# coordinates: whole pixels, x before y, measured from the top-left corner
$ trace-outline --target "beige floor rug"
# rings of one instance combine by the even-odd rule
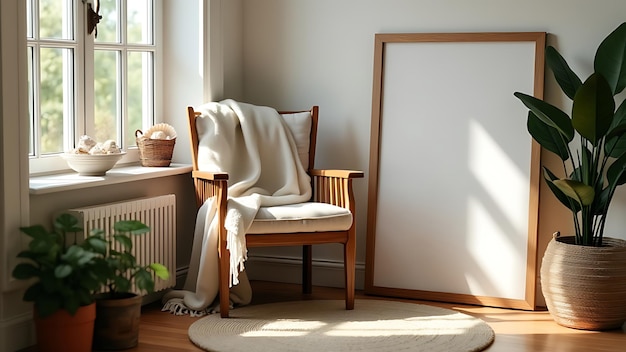
[[[489,325],[477,318],[451,310],[426,305],[379,300],[357,300],[353,311],[344,310],[344,300],[310,300],[267,304],[231,309],[230,318],[223,319],[217,314],[210,315],[197,321],[190,326],[188,333],[192,343],[208,351],[224,352],[231,351],[278,352],[287,351],[317,352],[350,351],[364,352],[371,351],[381,352],[412,351],[481,351],[493,342],[495,335]]]

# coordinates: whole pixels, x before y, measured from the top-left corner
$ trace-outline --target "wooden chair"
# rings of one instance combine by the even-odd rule
[[[246,237],[246,247],[283,246],[303,246],[302,288],[304,293],[312,293],[312,244],[341,243],[344,248],[345,294],[345,305],[347,310],[354,309],[355,285],[355,257],[356,253],[355,208],[352,179],[363,177],[363,172],[348,170],[329,170],[313,169],[315,152],[318,118],[318,107],[314,106],[311,110],[279,112],[284,117],[305,113],[306,118],[310,118],[308,161],[301,156],[301,160],[305,169],[311,177],[313,190],[311,202],[326,203],[340,208],[346,214],[345,208],[349,211],[349,223],[347,229],[345,223],[340,229],[325,229],[321,231],[310,232],[311,218],[296,222],[297,232],[292,231],[294,227],[293,220],[289,226],[290,232],[257,233],[252,230],[257,222],[262,222],[258,215]],[[221,317],[229,317],[229,284],[230,262],[224,225],[226,213],[228,181],[229,175],[224,172],[211,172],[198,170],[198,132],[196,128],[196,120],[201,114],[188,106],[189,129],[193,162],[192,176],[194,183],[198,208],[210,197],[215,197],[217,209],[219,241],[218,239],[220,309]],[[298,136],[294,135],[297,143]]]

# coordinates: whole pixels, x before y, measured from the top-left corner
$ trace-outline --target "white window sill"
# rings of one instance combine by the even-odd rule
[[[117,184],[156,178],[178,175],[191,172],[192,168],[191,165],[173,163],[168,167],[143,167],[138,165],[122,166],[114,168],[107,172],[105,176],[80,176],[76,173],[68,173],[31,177],[29,186],[31,195],[39,195],[65,191]]]

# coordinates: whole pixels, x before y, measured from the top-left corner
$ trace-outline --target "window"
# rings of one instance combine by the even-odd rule
[[[114,139],[128,154],[125,161],[137,159],[135,143],[135,130],[146,129],[155,122],[155,111],[158,49],[156,33],[157,5],[155,0],[98,0],[61,0],[27,0],[27,38],[30,133],[30,173],[49,172],[67,168],[64,161],[60,161],[59,154],[71,149],[82,135],[89,135],[99,142]],[[94,32],[86,33],[90,7],[98,11],[101,18]]]

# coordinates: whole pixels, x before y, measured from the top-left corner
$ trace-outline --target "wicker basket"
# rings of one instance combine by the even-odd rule
[[[604,237],[602,247],[597,247],[574,245],[574,237],[561,237],[556,236],[551,240],[543,257],[541,271],[541,282],[542,290],[549,312],[558,324],[568,327],[587,330],[607,330],[620,328],[626,320],[626,240]]]
[[[137,146],[139,147],[140,161],[142,166],[153,167],[166,167],[170,165],[176,138],[170,139],[151,139],[144,136],[142,130],[137,130],[135,133]]]

